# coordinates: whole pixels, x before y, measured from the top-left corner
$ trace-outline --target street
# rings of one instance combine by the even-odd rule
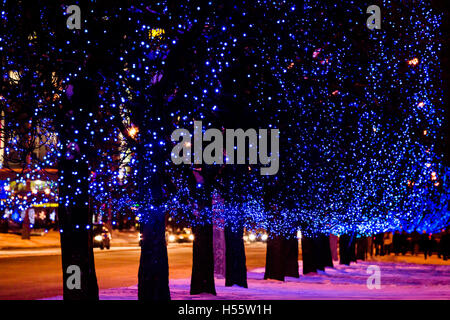
[[[0,300],[23,300],[38,299],[62,295],[62,281],[61,258],[56,249],[39,253],[39,249],[33,254],[0,257]],[[95,263],[99,289],[106,289],[136,285],[139,265],[140,247],[113,248],[111,250],[103,250],[95,249]],[[170,279],[176,279],[189,278],[191,274],[192,260],[192,244],[170,244],[168,247]],[[265,244],[253,244],[246,246],[247,268],[251,269],[265,266]]]

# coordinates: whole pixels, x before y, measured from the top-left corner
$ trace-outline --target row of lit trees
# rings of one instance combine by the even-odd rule
[[[415,221],[418,215],[416,201],[422,205],[441,190],[436,184],[440,178],[439,155],[432,147],[439,138],[439,121],[434,120],[439,108],[439,91],[430,90],[440,66],[431,58],[438,44],[434,42],[439,22],[429,8],[420,4],[386,5],[386,30],[369,31],[365,25],[367,4],[347,2],[333,4],[304,2],[300,7],[295,1],[247,3],[233,3],[162,1],[158,3],[137,2],[124,7],[120,1],[104,2],[77,1],[83,13],[82,30],[65,29],[64,8],[41,1],[5,2],[3,42],[2,73],[2,112],[5,124],[4,133],[16,138],[7,140],[9,150],[25,159],[34,150],[36,135],[53,136],[45,162],[23,161],[31,171],[57,165],[59,173],[59,210],[64,280],[68,265],[78,264],[82,271],[82,291],[64,290],[64,298],[98,298],[92,246],[91,229],[93,206],[114,198],[124,206],[138,204],[143,237],[139,274],[139,299],[170,299],[164,217],[168,212],[192,225],[195,234],[191,293],[215,292],[212,235],[213,218],[225,227],[227,250],[227,285],[246,285],[245,253],[242,238],[243,229],[264,227],[271,235],[268,245],[266,277],[280,279],[287,275],[298,276],[296,231],[300,228],[304,235],[303,257],[309,272],[329,264],[327,237],[330,232],[349,235],[349,247],[355,234],[367,234],[426,220]],[[280,169],[278,175],[264,177],[259,174],[260,165],[240,166],[214,165],[176,166],[170,162],[171,132],[177,128],[193,128],[193,120],[202,120],[205,126],[219,128],[280,128]],[[418,22],[396,41],[396,31],[406,27],[403,16],[413,15]],[[212,198],[217,191],[225,201],[221,211],[212,211]],[[424,177],[436,171],[432,185],[426,185]],[[429,31],[415,48],[424,25]],[[432,211],[433,217],[447,219],[440,211]],[[427,140],[415,133],[427,131]],[[418,187],[421,176],[425,183]]]

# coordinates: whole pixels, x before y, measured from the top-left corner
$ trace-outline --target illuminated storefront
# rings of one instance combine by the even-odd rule
[[[20,228],[21,224],[27,215],[32,228],[39,229],[48,229],[56,227],[57,223],[57,214],[58,202],[57,191],[57,173],[56,169],[49,169],[42,172],[30,174],[24,174],[16,170],[4,169],[0,169],[0,199],[1,217],[3,221],[7,221],[10,229]],[[18,174],[24,178],[18,179]],[[41,179],[32,179],[38,177]]]

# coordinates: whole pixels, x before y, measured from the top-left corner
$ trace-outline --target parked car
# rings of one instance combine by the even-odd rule
[[[98,247],[102,250],[106,248],[106,249],[110,249],[111,235],[111,234],[108,229],[103,225],[94,225],[93,230],[93,244],[94,248]]]

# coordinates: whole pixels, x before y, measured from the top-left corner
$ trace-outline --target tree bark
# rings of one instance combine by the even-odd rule
[[[0,233],[8,233],[8,220],[6,219],[0,218]]]
[[[138,276],[138,299],[146,301],[170,301],[168,258],[165,236],[165,213],[160,207],[152,210],[145,215],[147,217],[141,225],[142,241],[140,262]]]
[[[226,276],[226,251],[225,234],[224,229],[213,225],[213,240],[214,262],[214,272],[216,278],[224,279]]]
[[[59,202],[58,215],[60,230],[60,234],[63,276],[63,296],[64,300],[99,300],[99,295],[94,260],[92,232],[91,225],[92,217],[92,213],[88,204],[89,202],[88,188],[82,188],[81,192],[75,196],[73,189],[79,179],[88,181],[90,173],[86,164],[84,161],[75,161],[75,159],[61,159],[59,166],[59,171],[62,178],[62,182],[59,187]],[[77,289],[72,288],[69,284],[71,280],[72,273],[68,272],[69,266],[75,266],[79,268],[80,272],[80,279],[81,287]],[[65,201],[66,197],[71,200]]]
[[[98,92],[94,80],[87,78],[75,80],[70,85],[73,90],[67,90],[62,107],[56,114],[56,120],[61,125],[57,127],[60,142],[65,148],[58,161],[59,184],[58,189],[58,218],[60,230],[60,234],[63,276],[63,295],[65,300],[99,300],[99,295],[94,260],[92,232],[92,221],[93,213],[90,205],[89,186],[91,175],[89,164],[91,160],[93,139],[88,125],[92,119],[87,115],[97,107]],[[80,278],[80,287],[74,286],[74,278]]]
[[[283,245],[284,239],[280,236],[274,235],[270,235],[267,241],[266,263],[265,270],[264,279],[273,279],[281,281],[284,281],[285,277],[285,268],[286,266],[284,262],[283,249]]]
[[[368,249],[368,238],[364,236],[359,238],[358,238],[356,242],[356,248],[357,250],[356,259],[363,260],[363,261],[366,260]]]
[[[25,240],[30,240],[30,235],[31,231],[30,228],[29,209],[26,209],[25,212],[24,218],[22,224],[21,234],[21,238]]]
[[[345,234],[340,236],[339,241],[339,246],[340,264],[350,265],[350,262],[356,262],[355,245],[355,240],[353,236],[351,235]]]
[[[357,262],[356,253],[356,236],[357,235],[353,234],[350,239],[350,261],[355,263]]]
[[[288,239],[284,239],[284,260],[286,264],[285,271],[285,276],[290,277],[299,278],[299,271],[298,258],[299,254],[298,239],[295,235],[294,237]]]
[[[321,271],[325,271],[324,254],[323,241],[322,243],[321,235],[315,235],[313,238],[313,253],[316,264],[316,268]]]
[[[194,238],[193,249],[193,261],[191,281],[190,294],[193,295],[203,293],[208,293],[216,295],[214,276],[214,265],[213,242],[213,229],[212,224],[208,223],[207,223],[193,227]]]
[[[321,249],[321,260],[324,267],[329,267],[334,268],[333,263],[331,249],[330,243],[330,239],[329,235],[322,234],[320,235]]]
[[[349,236],[345,234],[341,234],[339,238],[339,263],[345,265],[350,265],[349,250],[348,251],[349,241]]]
[[[225,267],[226,277],[225,286],[230,286],[237,285],[244,288],[247,288],[247,275],[246,262],[245,249],[244,245],[243,236],[244,228],[242,227],[237,228],[237,230],[232,230],[232,228],[227,226],[225,229],[226,255],[226,269]]]
[[[325,271],[325,267],[333,267],[332,256],[331,252],[329,236],[323,234],[319,234],[312,237],[302,237],[302,247],[303,269],[303,274],[314,272],[318,270]]]
[[[331,233],[329,237],[330,241],[330,244],[329,242],[332,257],[332,261],[338,261],[338,238],[336,235],[332,234]]]
[[[316,272],[317,271],[319,267],[318,265],[317,256],[315,252],[315,243],[314,238],[303,236],[302,237],[302,252],[303,270],[303,274],[307,274],[309,273]]]

